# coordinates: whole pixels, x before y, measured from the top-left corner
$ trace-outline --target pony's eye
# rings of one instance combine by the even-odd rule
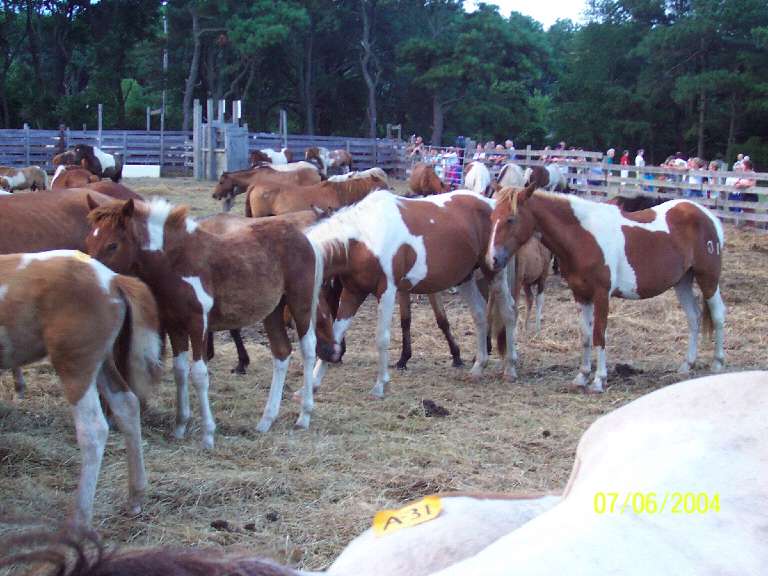
[[[517,217],[511,216],[507,218],[507,223],[509,224],[513,224],[516,222],[516,218]]]
[[[119,245],[115,242],[111,243],[106,246],[106,251],[109,252],[113,252],[117,250],[118,246]]]

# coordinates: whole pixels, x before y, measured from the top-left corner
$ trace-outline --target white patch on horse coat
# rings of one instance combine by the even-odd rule
[[[400,212],[400,203],[429,201],[429,199],[403,199],[386,190],[376,190],[356,204],[342,209],[328,219],[320,221],[305,232],[310,239],[325,249],[338,242],[347,250],[350,241],[355,240],[364,244],[378,260],[389,283],[394,283],[392,264],[394,256],[403,245],[408,245],[414,250],[416,257],[414,264],[404,277],[415,287],[427,274],[426,250],[423,237],[412,234],[406,225]],[[439,200],[432,203],[440,205]]]
[[[16,170],[14,174],[6,174],[2,175],[4,179],[8,182],[9,186],[9,190],[13,190],[19,186],[26,184],[26,175],[22,172],[20,170]]]
[[[2,189],[0,189],[0,195],[6,195],[13,196],[13,194],[9,191]]]
[[[0,301],[2,301],[5,297],[8,291],[8,286],[6,285],[0,285]]]
[[[93,237],[97,237],[99,232],[99,228],[95,228],[93,233]]]
[[[190,285],[194,291],[196,297],[202,308],[203,320],[203,329],[205,333],[207,330],[208,315],[214,303],[213,299],[204,288],[200,279],[197,275],[193,277],[182,277],[182,280]]]
[[[98,159],[101,165],[102,171],[115,167],[116,165],[115,159],[113,155],[106,153],[97,147],[94,146],[93,149],[94,156]]]
[[[497,219],[494,223],[488,246],[490,247],[486,256],[486,263],[489,267],[489,268],[493,269],[494,265],[494,260],[496,253],[495,241],[495,237],[499,221]]]
[[[501,169],[498,184],[503,187],[520,187],[524,186],[525,178],[525,174],[523,170],[519,165],[512,163],[506,163]]]
[[[164,229],[165,223],[172,209],[172,205],[164,199],[158,198],[152,198],[149,205],[150,209],[149,215],[147,221],[148,243],[145,249],[149,251],[162,251],[164,243]]]
[[[66,171],[66,167],[63,165],[59,165],[56,169],[56,170],[52,179],[50,183],[50,187],[54,187],[53,186],[59,176]]]
[[[25,268],[34,261],[43,261],[55,258],[73,258],[79,261],[89,264],[94,272],[101,287],[106,294],[110,293],[111,280],[116,276],[116,273],[97,260],[77,250],[66,250],[62,249],[43,252],[22,254],[17,269],[20,270]]]
[[[288,164],[287,158],[283,151],[278,152],[270,148],[259,150],[270,158],[273,167]]]
[[[462,196],[469,196],[473,199],[478,199],[478,194],[471,190],[463,189],[455,190],[455,191],[418,198],[411,198],[405,199],[401,198],[401,200],[406,200],[410,202],[424,202],[433,204],[443,208],[451,201],[457,197]],[[480,198],[492,209],[495,208],[495,200],[486,197],[480,194]]]
[[[187,217],[185,221],[185,227],[188,234],[192,233],[196,230],[198,226],[195,220],[191,218]]]
[[[707,210],[693,202],[686,200],[673,200],[651,208],[656,216],[652,222],[644,223],[626,218],[617,206],[593,202],[574,196],[567,196],[566,198],[582,228],[592,234],[602,251],[605,263],[609,268],[611,276],[611,285],[610,294],[617,293],[625,298],[638,299],[636,274],[627,257],[623,227],[637,228],[651,232],[670,233],[667,215],[669,211],[682,203],[692,204],[702,209],[716,221],[716,217]],[[718,235],[722,234],[722,227],[715,225]]]
[[[431,218],[430,218],[429,222],[432,224],[435,224],[435,220]]]

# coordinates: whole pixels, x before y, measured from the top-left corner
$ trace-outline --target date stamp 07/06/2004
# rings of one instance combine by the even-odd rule
[[[671,491],[663,492],[637,492],[596,492],[593,501],[593,506],[595,514],[621,514],[628,513],[653,515],[665,513],[678,514],[697,514],[716,513],[720,512],[720,493]]]

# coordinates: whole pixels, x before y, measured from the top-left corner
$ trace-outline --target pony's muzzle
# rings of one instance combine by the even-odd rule
[[[344,338],[340,344],[333,342],[318,341],[316,349],[318,357],[323,360],[332,363],[340,363],[343,356],[346,350],[346,344]]]
[[[500,270],[506,266],[509,260],[510,256],[509,252],[504,246],[495,248],[491,260],[491,266],[492,270],[496,271]]]

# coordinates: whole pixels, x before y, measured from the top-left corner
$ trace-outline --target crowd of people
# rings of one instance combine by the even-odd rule
[[[691,188],[681,188],[682,197],[710,197],[717,192],[704,191],[701,185],[706,183],[722,186],[732,186],[738,190],[727,194],[727,200],[754,202],[759,200],[758,195],[748,190],[756,185],[754,166],[749,156],[740,153],[729,170],[740,174],[726,177],[703,176],[697,173],[703,171],[728,172],[730,167],[720,156],[708,162],[698,157],[687,158],[680,152],[670,156],[659,166],[675,173],[669,174],[645,172],[631,169],[646,168],[645,149],[637,149],[633,162],[629,150],[625,148],[617,159],[616,148],[609,148],[604,155],[604,162],[609,165],[616,164],[623,167],[620,172],[622,178],[628,178],[631,170],[637,177],[650,181],[644,190],[661,192],[668,191],[662,187],[650,185],[651,180],[690,184]],[[412,135],[406,153],[411,165],[421,162],[434,166],[436,172],[451,188],[460,187],[465,151],[463,146],[438,147],[426,145],[421,136]],[[472,155],[467,161],[483,161],[492,169],[501,167],[504,163],[515,160],[515,147],[512,139],[506,139],[503,144],[494,141],[478,142]],[[581,159],[577,153],[581,148],[566,148],[566,143],[562,141],[553,148],[545,146],[539,159],[551,162],[562,162]],[[598,166],[592,170],[590,182],[599,183],[595,177],[603,173]],[[731,211],[743,211],[742,207],[731,207]]]

